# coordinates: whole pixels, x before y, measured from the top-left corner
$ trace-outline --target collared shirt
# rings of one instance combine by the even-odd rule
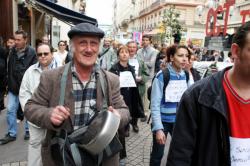
[[[66,58],[68,54],[68,53],[65,49],[64,53],[62,53],[59,51],[53,53],[53,55],[56,60],[56,61],[62,65],[66,64],[65,63]]]
[[[48,66],[48,69],[52,69],[62,66],[54,57],[52,61]],[[40,68],[42,71],[42,68],[40,64],[41,63],[37,63],[37,68]]]
[[[137,58],[136,59],[136,55],[132,56],[134,57],[130,57],[129,62],[130,65],[134,67],[136,76],[138,76],[139,72],[139,62]]]
[[[22,107],[23,110],[24,108],[24,107],[27,102],[31,97],[35,90],[38,86],[40,82],[40,77],[43,70],[42,70],[41,66],[38,61],[37,63],[29,67],[26,71],[23,77],[23,79],[20,87],[19,96],[20,103]],[[57,64],[57,62],[53,59],[48,68],[49,69],[54,69],[58,67]]]
[[[142,50],[144,57],[150,56],[148,54],[150,47],[150,46],[145,47],[147,48],[142,48]]]
[[[149,78],[148,83],[151,83],[151,79],[154,77],[155,73],[154,74],[155,63],[158,52],[159,51],[150,46],[147,46],[149,47],[139,49],[137,52],[138,55],[143,61],[147,66],[148,68]]]
[[[80,80],[73,62],[71,67],[72,75],[73,91],[75,102],[74,104],[75,106],[74,114],[75,116],[73,124],[75,130],[82,126],[85,126],[94,115],[96,111],[96,79],[97,69],[98,71],[97,65],[95,65],[92,71],[89,81],[83,82]]]
[[[20,58],[25,55],[25,51],[27,47],[26,45],[24,48],[20,49],[14,48],[16,49],[17,57]]]

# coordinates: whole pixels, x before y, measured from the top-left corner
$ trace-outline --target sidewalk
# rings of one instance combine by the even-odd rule
[[[18,125],[18,135],[17,140],[8,144],[4,145],[0,145],[0,165],[3,164],[3,166],[23,166],[27,165],[26,162],[22,162],[27,160],[28,141],[24,141],[24,126],[23,122],[19,122]],[[0,138],[4,137],[7,131],[6,116],[6,110],[2,110],[0,116]]]
[[[139,133],[136,133],[132,131],[130,133],[130,137],[126,138],[127,156],[128,156],[126,160],[126,166],[148,166],[149,164],[150,154],[152,143],[152,135],[150,129],[150,125],[145,122],[140,122],[139,120],[139,129],[140,129]],[[16,141],[14,142],[8,143],[10,144],[0,146],[0,166],[26,166],[27,164],[27,156],[28,142],[23,140],[23,123],[21,122],[20,121],[18,131],[19,134]],[[0,137],[3,137],[6,131],[6,110],[3,110],[1,114],[0,115]],[[165,165],[166,161],[166,155],[164,155],[162,162],[161,166]],[[166,153],[169,145],[169,139],[168,139],[165,149]]]

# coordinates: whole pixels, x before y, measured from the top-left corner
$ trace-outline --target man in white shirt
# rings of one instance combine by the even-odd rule
[[[31,97],[33,93],[36,89],[40,81],[40,76],[42,72],[42,71],[52,69],[57,67],[61,65],[53,58],[52,52],[52,48],[48,45],[49,44],[43,43],[37,46],[37,54],[38,62],[35,64],[29,67],[25,73],[22,81],[19,94],[19,98],[21,106],[23,110],[26,103]],[[40,166],[41,164],[41,142],[45,136],[45,134],[46,130],[39,127],[29,122],[29,130],[30,136],[28,152],[28,166]]]

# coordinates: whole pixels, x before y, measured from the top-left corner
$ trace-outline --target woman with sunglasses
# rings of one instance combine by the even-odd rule
[[[66,51],[66,46],[67,48],[66,42],[62,40],[61,39],[58,43],[58,50],[53,54],[55,59],[63,65],[65,64],[65,61],[68,54],[68,51]]]

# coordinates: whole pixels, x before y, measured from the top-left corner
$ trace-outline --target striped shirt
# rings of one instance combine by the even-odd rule
[[[80,80],[73,62],[71,67],[72,75],[73,91],[75,102],[74,104],[75,108],[74,113],[75,116],[73,124],[75,130],[82,126],[85,126],[94,115],[96,111],[96,80],[97,66],[94,67],[90,77],[89,81],[83,82]]]
[[[186,76],[184,71],[183,70],[179,73],[176,72],[171,65],[167,65],[170,73],[170,79],[168,84],[166,88],[165,96],[163,96],[165,89],[163,91],[164,81],[163,75],[162,71],[159,71],[156,76],[156,77],[153,82],[151,96],[151,108],[152,122],[153,126],[152,131],[156,131],[163,128],[162,122],[174,123],[175,122],[176,114],[176,110],[182,94],[178,94],[176,98],[172,99],[171,98],[168,89],[171,83],[173,86],[171,88],[178,92],[179,89],[183,89],[184,85],[184,83],[187,88]],[[165,101],[166,97],[166,95],[169,100]]]
[[[175,122],[176,114],[177,107],[181,98],[182,95],[187,88],[187,84],[185,72],[183,71],[179,73],[176,73],[173,68],[169,65],[168,70],[169,68],[170,74],[170,79],[166,89],[164,89],[166,95],[164,96],[162,98],[161,104],[164,109],[161,109],[161,116],[162,122],[167,122],[171,123]],[[175,98],[171,100],[171,96],[172,96],[174,95]],[[166,100],[166,96],[170,99],[168,100]],[[176,90],[171,90],[173,88]],[[183,88],[184,86],[184,90]],[[172,94],[170,94],[171,92]],[[175,93],[176,92],[178,93]]]

